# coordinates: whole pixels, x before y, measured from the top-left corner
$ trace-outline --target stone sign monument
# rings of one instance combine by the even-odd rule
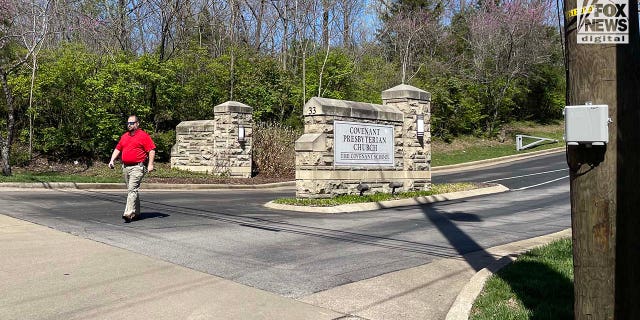
[[[323,198],[343,194],[353,194],[365,189],[373,192],[429,190],[431,181],[430,163],[431,157],[430,134],[430,93],[408,85],[400,85],[382,92],[383,105],[314,97],[305,104],[303,112],[304,118],[304,134],[295,142],[296,158],[296,197],[301,198]]]

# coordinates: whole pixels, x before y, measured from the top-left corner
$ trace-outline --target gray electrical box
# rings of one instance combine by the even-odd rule
[[[565,140],[568,145],[603,145],[609,142],[609,138],[608,125],[610,121],[608,114],[608,105],[594,105],[586,104],[588,105],[566,106],[564,110],[565,120]]]

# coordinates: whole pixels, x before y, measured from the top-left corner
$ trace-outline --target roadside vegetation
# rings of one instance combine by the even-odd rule
[[[295,159],[294,142],[302,133],[302,129],[295,129],[276,123],[259,123],[254,128],[254,141],[253,152],[254,170],[252,179],[239,179],[226,176],[192,172],[170,168],[169,162],[156,161],[156,170],[147,176],[146,181],[164,183],[229,183],[246,184],[263,183],[294,180],[295,174]],[[562,146],[562,136],[564,129],[562,122],[542,125],[531,122],[519,122],[507,125],[502,137],[485,138],[468,135],[460,136],[446,142],[437,137],[432,140],[432,166],[440,166],[494,158],[502,156],[518,154]],[[122,181],[120,169],[110,170],[103,161],[87,161],[82,159],[59,161],[45,155],[41,154],[15,167],[11,176],[0,175],[0,182],[96,182],[105,183]],[[558,143],[549,143],[519,152],[515,150],[515,134],[524,134],[560,140]]]
[[[433,139],[432,146],[432,166],[436,167],[494,158],[560,147],[564,146],[563,136],[564,132],[564,123],[558,120],[544,125],[539,124],[530,121],[526,122],[515,122],[505,125],[498,136],[490,138],[477,137],[468,135],[463,136],[459,136],[447,142],[437,137]],[[515,136],[519,134],[558,140],[558,142],[548,142],[520,151],[516,151]],[[525,138],[523,142],[525,145],[536,140]]]
[[[299,206],[303,206],[326,207],[347,204],[373,202],[411,198],[422,197],[452,192],[472,190],[484,186],[476,183],[450,183],[446,184],[433,184],[431,190],[427,191],[404,192],[398,193],[394,195],[386,193],[369,193],[362,196],[356,195],[340,195],[335,197],[323,199],[309,199],[287,198],[282,198],[274,200],[275,203]]]
[[[303,127],[302,106],[313,96],[381,104],[381,92],[404,82],[432,93],[430,130],[434,142],[454,143],[468,136],[501,142],[510,122],[525,120],[546,125],[562,117],[565,84],[560,35],[553,21],[555,1],[481,1],[461,9],[457,4],[420,0],[303,1],[298,6],[289,1],[207,1],[197,4],[185,0],[132,3],[122,1],[74,3],[70,2],[0,0],[0,97],[0,165],[3,175],[11,176],[13,167],[28,167],[34,161],[96,163],[107,161],[118,136],[125,130],[124,123],[129,114],[136,114],[156,143],[158,161],[167,163],[175,138],[175,128],[181,121],[213,119],[213,107],[230,99],[252,106],[256,123],[274,124],[295,132]],[[268,162],[258,165],[256,175],[283,175]],[[435,156],[434,165],[450,163]]]
[[[488,279],[482,292],[476,300],[470,314],[470,320],[517,319],[573,319],[573,304],[574,300],[573,279],[572,239],[568,238],[557,241],[543,247],[535,249],[520,256],[516,261],[502,269],[496,274]]]
[[[122,172],[118,166],[113,170],[108,168],[106,164],[102,163],[93,163],[89,165],[79,163],[56,163],[50,164],[45,161],[38,163],[34,162],[30,167],[18,167],[12,176],[0,176],[0,182],[66,182],[89,183],[114,183],[123,181]],[[157,178],[176,179],[180,180],[185,179],[193,179],[206,178],[211,175],[205,174],[173,169],[167,163],[157,163],[156,170],[151,175]]]

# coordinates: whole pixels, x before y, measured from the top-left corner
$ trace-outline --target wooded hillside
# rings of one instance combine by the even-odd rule
[[[4,175],[11,174],[11,164],[24,162],[36,153],[60,159],[103,159],[109,156],[129,114],[136,114],[142,119],[142,127],[152,133],[160,149],[169,150],[174,140],[174,128],[180,121],[213,118],[213,106],[229,100],[238,101],[254,107],[254,119],[260,122],[274,122],[295,128],[301,127],[302,105],[314,96],[380,103],[380,92],[404,82],[432,93],[432,135],[446,140],[460,134],[494,136],[505,123],[515,120],[549,121],[560,117],[565,98],[563,59],[555,5],[550,0],[510,0],[449,3],[435,0],[22,0],[0,0],[0,82],[4,95],[0,102],[0,148]]]

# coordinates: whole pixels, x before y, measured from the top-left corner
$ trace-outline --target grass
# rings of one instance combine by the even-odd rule
[[[432,166],[441,166],[493,158],[563,146],[562,136],[564,132],[564,126],[562,122],[549,125],[540,125],[530,122],[520,122],[505,126],[503,143],[496,139],[485,139],[469,136],[457,137],[454,141],[447,143],[436,138],[432,142]],[[0,183],[5,182],[66,182],[89,183],[122,183],[121,169],[111,170],[103,163],[95,163],[89,166],[81,164],[51,164],[43,159],[34,161],[29,167],[22,167],[14,166],[12,176],[0,176]],[[259,183],[289,180],[293,179],[293,172],[288,175],[280,174],[276,177],[263,177],[259,175],[243,182],[223,176],[218,176],[175,169],[171,169],[169,163],[156,163],[156,170],[146,178],[147,182],[194,183]],[[515,149],[515,134],[523,134],[550,138],[559,140],[559,142],[546,144],[530,149],[518,152]]]
[[[0,176],[0,182],[24,182],[28,183],[35,182],[63,182],[86,183],[113,183],[122,181],[122,177],[117,178],[105,176],[102,177],[98,176],[76,176],[64,174],[56,172],[44,172],[40,173],[15,173],[11,176]]]
[[[480,139],[475,137],[465,136],[456,138],[453,142],[448,143],[435,139],[432,143],[432,166],[443,166],[493,158],[542,150],[564,146],[563,136],[564,132],[564,123],[557,123],[549,125],[540,125],[529,122],[518,122],[505,127],[504,143],[494,139]],[[516,151],[515,144],[515,134],[522,134],[559,140],[555,143],[547,143],[528,149],[521,151]],[[524,145],[534,141],[525,138]]]
[[[573,275],[572,240],[569,238],[556,241],[546,246],[535,249],[521,256],[513,263],[501,270],[487,281],[483,290],[473,305],[469,319],[475,320],[494,319],[573,319]]]
[[[89,166],[78,164],[58,164],[49,166],[45,165],[41,165],[36,168],[14,168],[12,176],[6,176],[0,175],[0,182],[65,182],[88,183],[121,183],[123,180],[122,171],[118,165],[115,169],[109,169],[106,164],[99,163]],[[156,163],[155,169],[151,174],[154,178],[167,179],[209,179],[215,176],[183,170],[171,169],[170,164],[164,163]]]
[[[362,196],[356,195],[342,195],[331,198],[321,199],[308,199],[286,198],[282,198],[274,200],[275,203],[300,206],[326,207],[347,204],[371,202],[378,202],[382,201],[427,196],[452,192],[459,191],[463,191],[475,189],[479,187],[477,184],[471,183],[451,183],[447,184],[433,184],[431,190],[427,191],[404,192],[394,195],[383,193],[366,194]]]

